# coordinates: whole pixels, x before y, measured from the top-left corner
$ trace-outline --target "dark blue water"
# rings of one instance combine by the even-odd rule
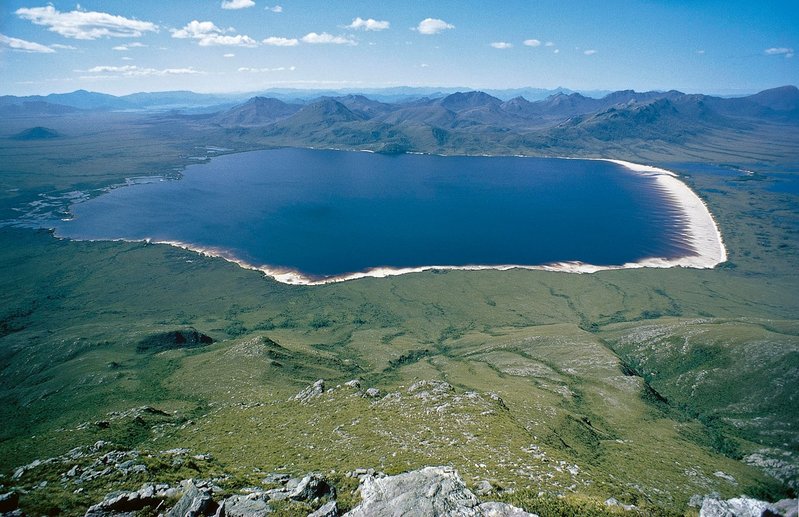
[[[228,155],[188,167],[182,179],[120,188],[72,207],[74,219],[57,224],[57,235],[79,239],[170,240],[226,250],[247,263],[297,270],[313,277],[335,276],[381,266],[410,267],[433,265],[540,265],[563,261],[578,261],[599,265],[616,265],[651,257],[676,257],[693,253],[679,238],[685,223],[653,181],[612,163],[600,161],[502,157],[444,157],[421,155],[388,156],[366,153],[294,149],[280,149]]]

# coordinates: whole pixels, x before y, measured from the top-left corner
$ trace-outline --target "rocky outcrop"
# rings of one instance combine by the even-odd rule
[[[166,514],[166,517],[193,517],[203,515],[214,515],[219,505],[214,501],[210,488],[206,487],[199,488],[191,479],[183,495],[176,505]]]
[[[325,384],[323,379],[320,379],[315,382],[304,389],[291,398],[290,400],[294,400],[302,403],[306,403],[315,398],[320,396],[324,393],[325,389]]]
[[[439,516],[460,517],[527,517],[534,515],[513,506],[503,503],[481,503],[478,499],[467,487],[456,471],[449,467],[427,467],[422,469],[394,476],[384,477],[365,476],[361,479],[360,492],[363,501],[346,515],[350,517],[394,516],[407,515],[438,517]]]
[[[796,517],[799,505],[799,501],[795,499],[788,499],[780,501],[776,503],[771,503],[743,496],[741,497],[724,500],[714,497],[705,497],[702,503],[700,511],[700,517],[754,517],[773,516]]]
[[[89,507],[85,515],[87,517],[103,517],[122,514],[133,514],[149,506],[155,508],[161,503],[163,494],[158,494],[154,485],[148,484],[143,486],[140,490],[131,492],[118,492],[107,495],[105,499],[99,503]]]
[[[234,495],[229,497],[221,502],[217,511],[216,516],[221,517],[263,517],[272,512],[273,510],[267,502],[267,498],[261,494],[254,493],[246,495]]]
[[[478,505],[476,515],[479,515],[483,517],[526,517],[535,516],[535,515],[513,506],[505,503],[495,502],[485,502]],[[465,515],[472,515],[470,514],[462,514]]]

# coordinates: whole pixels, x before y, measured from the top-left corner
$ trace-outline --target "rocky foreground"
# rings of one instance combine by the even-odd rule
[[[218,467],[212,454],[193,452],[185,447],[159,451],[120,448],[111,442],[100,440],[92,444],[75,448],[62,455],[34,461],[17,469],[0,487],[0,516],[26,516],[31,499],[47,499],[60,489],[83,502],[69,508],[62,507],[64,499],[34,513],[60,513],[90,517],[131,516],[200,516],[255,517],[269,514],[326,517],[345,515],[356,517],[385,516],[519,517],[537,515],[511,504],[515,488],[495,486],[485,478],[470,489],[460,474],[452,466],[430,466],[391,476],[371,468],[358,468],[346,473],[315,472],[294,476],[284,466],[273,472],[256,469],[257,477],[244,478]],[[797,517],[799,507],[796,498],[771,503],[744,496],[726,499],[713,492],[708,495],[695,495],[688,504],[703,517],[753,517],[774,516]],[[384,394],[375,388],[365,389],[357,379],[329,389],[320,378],[284,402],[306,407],[343,390],[377,403],[396,403],[401,393]],[[659,511],[623,503],[612,497],[589,508],[559,506],[557,500],[552,506],[518,503],[542,515],[659,515]],[[407,388],[407,394],[433,404],[436,415],[456,402],[452,386],[442,381],[420,381]],[[146,406],[110,414],[108,420],[80,425],[107,429],[119,420],[129,419],[148,425],[170,419],[169,414],[155,408]],[[500,398],[491,395],[465,394],[465,400],[493,407],[488,401],[504,406]],[[137,490],[131,490],[137,480],[144,481]]]
[[[146,484],[136,491],[113,492],[87,510],[85,517],[131,516],[145,514],[156,514],[168,517],[197,516],[256,517],[273,513],[277,507],[285,513],[305,513],[310,517],[335,517],[340,515],[336,489],[323,474],[311,473],[301,478],[292,478],[288,475],[273,473],[263,479],[265,485],[278,485],[273,489],[242,488],[240,494],[220,496],[226,492],[211,480],[184,480],[177,487],[166,484]],[[376,473],[372,469],[349,473],[351,477],[359,478],[360,503],[344,515],[355,517],[406,515],[422,516],[505,517],[525,517],[534,515],[509,504],[498,502],[482,502],[467,487],[457,472],[449,467],[427,467],[422,469],[394,476]],[[20,497],[15,492],[0,495],[0,511],[3,515],[23,516],[23,512],[15,507]],[[302,507],[313,507],[314,511],[302,512]]]
[[[184,480],[176,486],[165,484],[145,484],[137,491],[119,491],[110,493],[101,501],[89,507],[84,517],[111,517],[145,515],[156,515],[168,517],[210,516],[219,517],[261,517],[279,510],[282,514],[306,514],[310,517],[336,517],[340,515],[355,517],[396,516],[499,517],[538,517],[534,514],[503,502],[483,502],[469,489],[456,470],[445,466],[433,466],[393,476],[367,469],[349,472],[347,476],[360,479],[357,493],[361,502],[345,514],[340,512],[336,488],[321,473],[310,473],[300,478],[293,478],[285,474],[271,473],[262,480],[264,485],[278,485],[270,490],[253,487],[241,488],[239,494],[223,496],[227,492],[210,480]],[[773,516],[796,517],[799,506],[796,499],[781,501],[773,504],[746,497],[723,500],[711,496],[695,498],[692,503],[700,508],[699,517],[756,517]],[[20,496],[14,492],[0,495],[0,515],[20,517],[26,514],[17,508]],[[635,507],[621,505],[610,498],[605,504],[620,513],[637,514]],[[491,486],[478,488],[479,492],[491,492]]]

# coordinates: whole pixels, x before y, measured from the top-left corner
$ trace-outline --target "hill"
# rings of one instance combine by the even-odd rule
[[[277,99],[273,99],[260,97],[254,97],[246,102],[216,115],[211,120],[215,123],[225,126],[255,126],[266,125],[288,117],[299,110],[301,106],[292,104],[288,104]]]
[[[44,127],[39,126],[27,129],[10,137],[12,139],[25,141],[28,140],[37,140],[58,138],[62,136],[57,130]]]

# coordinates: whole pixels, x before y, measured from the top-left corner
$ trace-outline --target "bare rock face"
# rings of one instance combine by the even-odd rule
[[[784,500],[777,503],[771,503],[743,496],[741,497],[724,500],[712,497],[708,497],[704,498],[700,511],[700,517],[751,517],[774,516],[796,516],[798,502],[795,500]]]
[[[513,506],[503,503],[480,503],[478,499],[467,487],[456,471],[450,467],[427,467],[422,469],[394,476],[378,478],[369,475],[362,477],[360,491],[363,502],[345,515],[351,517],[400,516],[407,515],[437,517],[528,517],[534,515]]]

